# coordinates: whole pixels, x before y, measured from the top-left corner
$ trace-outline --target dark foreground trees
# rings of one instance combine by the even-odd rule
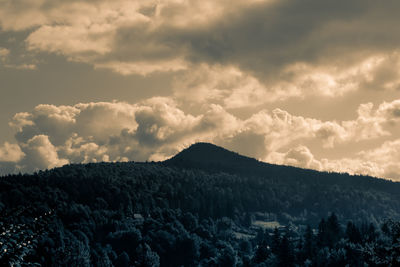
[[[116,266],[346,266],[391,266],[396,266],[400,257],[399,249],[400,225],[396,220],[380,220],[380,218],[398,216],[398,196],[384,190],[362,189],[348,185],[302,184],[264,177],[229,174],[221,172],[209,173],[197,170],[182,170],[154,164],[119,163],[115,164],[73,165],[32,175],[17,175],[0,178],[0,266]],[[270,225],[271,221],[280,221],[276,228]]]

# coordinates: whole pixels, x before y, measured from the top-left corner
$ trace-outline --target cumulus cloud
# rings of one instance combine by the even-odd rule
[[[400,66],[400,58],[397,52],[389,55],[372,55],[344,66],[331,65],[327,64],[293,63],[284,67],[270,79],[264,79],[268,73],[261,78],[232,65],[223,65],[219,64],[213,65],[201,64],[197,66],[192,66],[187,70],[176,75],[173,87],[177,98],[190,103],[203,103],[209,101],[220,104],[229,109],[259,106],[263,104],[287,100],[291,98],[305,98],[317,95],[321,97],[341,97],[348,93],[361,89],[380,90],[384,89],[391,90],[398,90],[400,82],[400,71],[396,66]]]
[[[395,161],[398,157],[398,141],[384,144],[379,149],[359,152],[354,158],[340,160],[316,159],[305,144],[311,142],[327,149],[334,149],[337,144],[353,143],[391,135],[390,127],[398,122],[399,100],[383,103],[376,108],[370,103],[360,105],[356,119],[349,121],[323,121],[316,119],[293,115],[282,109],[262,110],[245,119],[241,119],[231,114],[220,105],[213,104],[205,105],[203,114],[195,115],[184,112],[173,98],[157,97],[134,104],[115,102],[82,103],[72,106],[38,105],[31,112],[17,113],[9,124],[14,130],[17,144],[5,143],[0,149],[0,162],[13,162],[15,170],[29,171],[55,167],[70,163],[81,163],[107,161],[126,161],[163,160],[173,155],[185,147],[195,142],[202,141],[212,142],[252,157],[271,162],[321,170],[336,170],[390,177],[398,173]]]
[[[390,123],[395,123],[399,121],[400,121],[400,100],[395,100],[391,102],[385,102],[380,105],[376,112],[376,117],[384,118],[386,120]]]
[[[387,125],[399,122],[397,117],[393,118],[393,114],[397,112],[397,100],[390,103],[383,102],[375,111],[371,103],[361,104],[358,110],[358,114],[355,119],[338,122],[336,121],[323,121],[316,119],[293,115],[284,110],[278,108],[271,111],[262,110],[243,121],[241,129],[233,134],[228,138],[224,139],[236,144],[235,147],[240,147],[240,143],[242,143],[241,147],[248,146],[252,147],[250,139],[245,142],[241,139],[247,136],[252,136],[253,141],[263,139],[262,154],[266,154],[286,148],[297,142],[303,142],[308,140],[317,141],[325,148],[333,148],[337,144],[377,139],[381,137],[386,137],[392,135]],[[256,151],[262,149],[260,148],[253,150]],[[263,157],[256,154],[261,158]],[[253,146],[257,147],[257,144]]]
[[[285,99],[292,97],[299,96],[301,92],[300,88],[290,87],[285,87],[281,85],[273,84],[265,85],[256,78],[248,74],[233,66],[223,66],[219,65],[211,66],[202,63],[200,66],[191,68],[176,77],[173,85],[176,97],[182,101],[187,101],[190,103],[201,104],[209,101],[220,104],[229,109],[256,106],[263,104]]]
[[[25,170],[49,168],[67,163],[82,162],[116,161],[158,159],[169,157],[185,146],[201,140],[211,141],[215,136],[221,136],[235,130],[239,124],[238,119],[228,113],[220,106],[211,104],[204,114],[195,116],[184,112],[176,106],[176,102],[168,98],[157,97],[135,104],[116,102],[83,103],[71,106],[37,105],[32,112],[17,113],[9,124],[14,130],[18,145],[12,146],[7,143],[1,151],[7,151],[14,147],[14,154],[24,154],[23,159],[14,157],[14,161],[20,162]],[[11,155],[11,151],[2,153],[1,155]],[[0,161],[7,161],[3,156]]]
[[[0,162],[17,162],[21,160],[24,156],[24,153],[22,152],[20,147],[16,144],[11,144],[7,142],[6,142],[1,146],[0,147]]]
[[[295,166],[303,168],[309,168],[318,170],[322,170],[322,166],[320,162],[314,158],[314,156],[311,152],[306,146],[301,145],[296,147],[284,153],[278,152],[273,152],[269,154],[266,160],[273,163],[277,164]]]
[[[384,142],[381,146],[375,149],[361,152],[359,154],[362,159],[367,162],[375,162],[378,167],[379,165],[379,171],[376,173],[381,177],[388,177],[400,180],[400,167],[398,163],[400,159],[400,139],[396,139],[396,140]]]
[[[391,134],[388,128],[388,126],[397,124],[400,120],[399,114],[400,106],[400,100],[395,100],[391,102],[382,102],[375,111],[372,103],[360,104],[358,111],[358,119],[351,121],[346,121],[342,123],[344,128],[348,129],[351,138],[358,141],[363,140],[367,140],[373,138],[384,136],[390,136]]]
[[[26,155],[25,160],[26,161],[21,163],[29,170],[36,170],[50,168],[58,167],[69,163],[69,161],[65,159],[60,159],[58,156],[57,149],[49,140],[48,136],[44,135],[37,135],[27,141],[26,143],[21,145],[23,150]]]
[[[267,156],[266,161],[277,164],[281,164],[295,166],[303,168],[309,168],[322,171],[339,172],[344,172],[352,174],[359,174],[392,179],[395,180],[400,180],[400,169],[398,165],[398,161],[400,158],[400,140],[398,139],[391,141],[386,141],[380,146],[374,149],[359,152],[351,158],[346,157],[339,159],[330,159],[326,158],[318,159],[317,160],[308,147],[301,145],[284,152],[275,152],[271,153]]]

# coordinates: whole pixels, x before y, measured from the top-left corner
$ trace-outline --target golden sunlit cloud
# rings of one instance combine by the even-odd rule
[[[324,121],[292,115],[286,111],[277,109],[271,111],[263,110],[246,119],[240,119],[231,114],[218,105],[209,105],[203,115],[192,115],[181,110],[175,101],[169,98],[152,98],[140,103],[134,104],[119,102],[104,102],[80,104],[69,106],[39,105],[32,112],[16,114],[10,125],[15,131],[16,144],[5,143],[0,150],[1,162],[15,162],[24,172],[40,168],[50,168],[68,163],[108,161],[147,160],[160,160],[170,157],[186,146],[198,141],[213,142],[268,162],[291,165],[322,170],[332,170],[366,174],[396,178],[400,176],[396,165],[398,141],[385,142],[381,147],[356,153],[353,159],[331,160],[324,158],[316,159],[309,148],[300,143],[307,141],[318,142],[329,149],[333,148],[337,143],[356,142],[373,139],[391,134],[385,124],[399,123],[400,99],[389,103],[384,102],[374,110],[371,104],[360,105],[357,119],[342,122]]]

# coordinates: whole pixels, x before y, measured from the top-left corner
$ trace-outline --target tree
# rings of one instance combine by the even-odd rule
[[[340,225],[338,221],[338,219],[335,213],[333,213],[328,217],[326,225],[327,227],[327,238],[328,246],[331,247],[341,238],[342,233]]]
[[[284,267],[289,267],[294,266],[294,254],[292,244],[291,244],[287,235],[286,233],[282,238],[280,244],[278,254],[277,253],[278,258],[279,266]]]
[[[237,261],[236,254],[235,250],[233,249],[231,245],[227,244],[225,246],[220,252],[218,259],[218,265],[221,267],[228,267],[235,266]]]
[[[281,239],[280,234],[278,228],[275,227],[274,230],[272,237],[271,249],[272,253],[274,253],[276,255],[278,254],[280,247]]]
[[[350,221],[347,224],[345,234],[346,238],[352,243],[359,244],[357,243],[361,243],[362,239],[360,232],[356,225]]]
[[[317,246],[321,248],[327,245],[327,226],[324,218],[322,218],[318,226],[317,241]]]
[[[115,264],[116,267],[129,267],[130,265],[129,266],[130,260],[129,256],[125,251],[121,253],[118,257]]]
[[[200,254],[200,241],[197,235],[193,234],[195,235],[184,235],[179,237],[176,242],[176,249],[175,254],[180,256],[175,259],[179,264],[177,264],[178,266],[182,265],[184,266],[188,266],[192,265],[195,260],[197,260]]]
[[[140,244],[136,252],[138,256],[138,260],[135,263],[136,266],[141,267],[159,267],[160,265],[159,257],[156,252],[153,252],[149,246],[145,243],[144,244]]]
[[[267,243],[264,239],[263,241],[260,242],[257,247],[254,256],[253,261],[258,264],[263,262],[267,259],[269,255],[269,251]]]
[[[309,225],[308,224],[304,235],[304,241],[303,250],[304,260],[309,259],[311,260],[313,258],[314,254],[314,236],[313,231]]]

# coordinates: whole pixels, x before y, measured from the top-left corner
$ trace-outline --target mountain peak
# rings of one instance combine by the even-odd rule
[[[249,167],[260,167],[260,165],[266,166],[270,164],[260,162],[253,158],[247,157],[213,144],[209,143],[200,142],[192,145],[179,153],[170,159],[163,162],[168,165],[174,166],[212,170],[216,170],[216,169],[230,172]]]
[[[351,180],[349,174],[335,174],[313,170],[289,166],[271,164],[259,161],[253,158],[247,157],[210,143],[196,143],[185,149],[170,159],[163,162],[162,164],[167,166],[188,169],[199,169],[210,173],[221,172],[230,173],[236,175],[270,177],[277,179],[281,182],[286,182],[291,183],[300,179],[302,182],[324,184],[328,185],[337,183],[351,185],[355,183],[372,185],[377,188],[381,184],[385,184],[382,180],[366,176],[351,176]]]
[[[235,152],[230,151],[224,148],[210,143],[202,142],[198,142],[183,150],[172,158],[171,160],[180,160],[202,162],[212,162],[217,163],[223,161],[223,162],[235,160],[256,160],[243,156],[242,156]]]

